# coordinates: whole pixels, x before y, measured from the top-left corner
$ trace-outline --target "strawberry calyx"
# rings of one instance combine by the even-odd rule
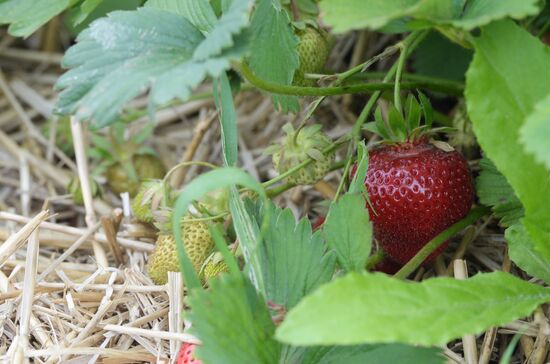
[[[395,105],[390,104],[388,108],[386,118],[383,117],[381,106],[377,108],[374,114],[374,121],[365,124],[363,129],[374,133],[382,137],[381,143],[390,144],[397,144],[401,145],[406,149],[407,145],[414,146],[427,143],[432,135],[439,132],[452,130],[452,128],[445,127],[441,128],[432,128],[433,120],[433,109],[427,97],[421,93],[418,93],[418,99],[410,93],[403,108],[403,113],[399,112]]]

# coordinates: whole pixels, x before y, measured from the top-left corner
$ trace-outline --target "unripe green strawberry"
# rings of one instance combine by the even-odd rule
[[[202,272],[203,280],[204,282],[208,282],[211,278],[217,277],[219,274],[224,273],[228,273],[229,269],[227,265],[224,261],[220,261],[216,263],[212,261],[211,262],[207,262],[203,269],[203,274]]]
[[[281,145],[274,145],[267,148],[265,153],[272,154],[273,165],[278,172],[282,174],[299,164],[311,158],[315,160],[303,168],[287,177],[287,182],[299,185],[304,185],[313,184],[321,180],[330,170],[331,165],[334,160],[334,154],[330,153],[326,155],[321,152],[332,144],[327,135],[322,132],[320,125],[313,125],[294,130],[291,124],[286,124],[283,128],[287,135]]]
[[[68,192],[70,193],[74,203],[78,205],[83,205],[84,202],[82,193],[80,181],[77,177],[72,177],[67,187]],[[94,178],[90,176],[90,185],[92,197],[99,197],[103,194],[101,188]]]
[[[207,283],[211,279],[217,276],[222,273],[228,273],[229,269],[227,265],[223,259],[223,257],[220,252],[216,252],[209,257],[203,265],[201,272],[201,276],[203,283]]]
[[[315,86],[315,80],[305,78],[305,73],[320,73],[328,59],[331,48],[330,41],[327,33],[323,30],[308,26],[303,30],[299,30],[296,32],[300,40],[297,48],[300,64],[294,75],[293,84],[297,86]]]
[[[107,181],[111,189],[116,193],[128,192],[132,197],[137,193],[141,181],[147,179],[159,179],[163,177],[165,173],[165,168],[161,160],[156,156],[149,154],[143,154],[141,155],[136,155],[131,159],[132,163],[126,166],[119,162],[112,165],[107,169],[106,174]],[[130,168],[134,168],[135,172],[135,177],[130,172]]]
[[[182,236],[185,249],[196,272],[199,273],[204,262],[210,254],[214,246],[214,242],[209,232],[208,226],[205,222],[199,221],[188,221],[182,223]],[[169,271],[180,272],[180,267],[176,247],[176,241],[173,235],[169,234],[160,234],[156,243],[156,247],[149,258],[147,270],[150,276],[156,284],[165,284],[167,281],[167,275]]]
[[[162,180],[148,180],[143,182],[142,182],[136,195],[133,199],[131,207],[135,217],[140,221],[147,223],[154,223],[154,212],[165,206],[171,206],[173,199],[173,191],[169,185]]]

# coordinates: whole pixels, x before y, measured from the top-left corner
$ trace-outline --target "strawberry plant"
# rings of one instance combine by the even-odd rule
[[[543,40],[550,27],[549,5],[540,0],[259,0],[147,0],[102,16],[92,13],[104,1],[52,0],[0,0],[0,21],[13,36],[28,36],[57,14],[70,13],[73,26],[85,25],[63,57],[64,74],[57,79],[55,113],[88,124],[94,132],[90,154],[105,173],[110,190],[135,195],[132,208],[137,219],[160,229],[153,251],[147,254],[147,277],[159,286],[174,287],[168,272],[181,272],[185,287],[184,332],[199,340],[182,344],[177,363],[350,363],[542,362],[550,360],[547,342],[550,293],[550,52]],[[202,98],[213,98],[219,129],[221,155],[215,162],[189,162],[193,155],[177,167],[206,166],[213,169],[172,184],[161,162],[144,144],[155,127],[156,112]],[[268,172],[260,174],[241,135],[244,128],[267,141],[257,160],[271,156]],[[130,139],[132,122],[123,122],[135,98],[147,99],[147,109],[136,112],[153,120]],[[499,264],[487,263],[471,245],[478,240],[499,257]],[[261,93],[267,102],[248,109],[238,107],[250,92]],[[299,196],[314,193],[323,213],[315,213]],[[243,112],[265,114],[266,122],[252,128]],[[470,276],[456,268],[463,260],[472,261]],[[274,124],[273,114],[287,123]]]

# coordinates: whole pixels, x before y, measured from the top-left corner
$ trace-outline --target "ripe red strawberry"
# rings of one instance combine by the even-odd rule
[[[466,160],[456,151],[445,151],[421,139],[415,141],[379,146],[369,152],[369,164],[365,182],[372,207],[367,203],[371,220],[374,226],[374,234],[383,249],[392,259],[401,264],[407,263],[424,245],[441,232],[464,217],[470,210],[474,195],[472,179]],[[444,250],[446,243],[428,257],[427,262]]]
[[[197,346],[196,344],[187,343],[183,343],[178,354],[177,361],[176,359],[176,364],[202,364],[202,361],[199,360],[194,357],[194,351]]]
[[[442,142],[428,142],[430,134],[447,129],[445,128],[432,129],[433,111],[428,99],[419,93],[419,102],[413,95],[409,95],[403,108],[404,113],[391,104],[387,111],[387,120],[383,119],[380,107],[375,113],[375,122],[366,124],[365,129],[381,135],[384,141],[369,152],[369,160],[365,183],[370,201],[367,205],[375,236],[384,252],[395,262],[404,265],[434,237],[464,217],[470,210],[474,197],[473,182],[467,162],[463,156],[447,144]],[[426,262],[432,259],[445,249],[447,244],[443,244],[427,258]],[[420,125],[423,117],[425,125]]]

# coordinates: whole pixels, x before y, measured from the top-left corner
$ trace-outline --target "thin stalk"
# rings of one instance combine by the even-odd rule
[[[393,276],[400,279],[404,279],[417,269],[424,261],[427,257],[447,240],[457,233],[473,223],[480,218],[486,215],[490,212],[489,207],[481,206],[471,210],[468,215],[439,234],[427,243],[413,258]]]
[[[400,92],[401,77],[403,72],[405,61],[407,57],[407,47],[406,43],[401,43],[400,49],[401,49],[399,58],[397,64],[394,89],[394,103],[396,108],[398,112],[402,114],[402,110]]]
[[[401,79],[406,82],[416,82],[422,85],[423,88],[448,94],[458,96],[463,94],[464,90],[464,83],[462,82],[445,79],[437,77],[402,72]],[[340,85],[352,85],[365,80],[382,79],[386,74],[386,72],[373,71],[371,72],[367,72],[355,73],[346,79]],[[337,78],[344,73],[338,74],[320,74],[316,75],[315,79],[331,79],[335,77]],[[248,86],[248,89],[254,88],[254,85],[246,84],[242,86]]]
[[[284,85],[270,82],[257,77],[247,65],[243,63],[240,68],[242,75],[254,86],[262,90],[277,94],[285,95],[304,96],[331,96],[347,94],[356,94],[373,93],[377,91],[386,91],[394,89],[394,82],[383,82],[324,87],[304,87]],[[411,89],[428,88],[434,91],[438,91],[446,93],[457,94],[456,90],[440,84],[434,84],[427,82],[420,81],[418,82],[404,82],[400,84],[401,89]]]
[[[289,183],[285,183],[270,189],[266,190],[266,195],[270,198],[277,196],[286,191],[296,186],[295,184]],[[345,161],[340,161],[335,163],[331,166],[330,171],[333,171],[341,168],[345,165]]]

